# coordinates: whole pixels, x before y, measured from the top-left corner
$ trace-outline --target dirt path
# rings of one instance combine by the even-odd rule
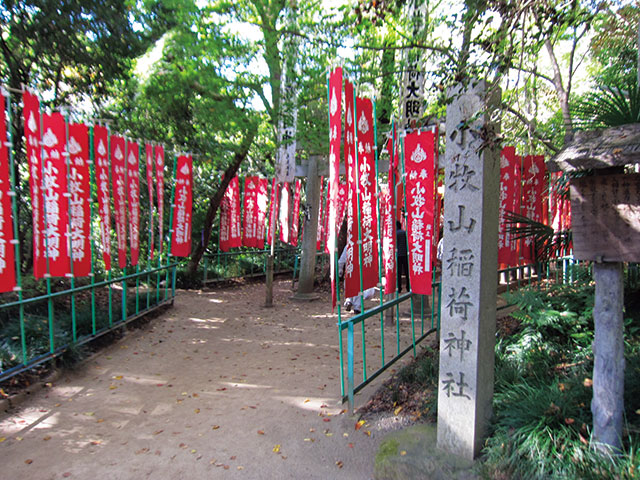
[[[258,283],[210,292],[178,292],[174,308],[96,355],[78,370],[63,377],[30,398],[13,411],[0,416],[0,479],[175,479],[234,478],[259,479],[372,479],[374,456],[382,434],[371,427],[354,430],[356,419],[346,414],[340,401],[336,316],[330,314],[329,300],[306,303],[292,302],[289,280],[274,284],[274,308],[264,309],[264,286]]]

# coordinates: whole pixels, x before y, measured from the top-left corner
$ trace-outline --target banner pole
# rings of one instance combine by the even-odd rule
[[[170,209],[169,234],[170,232],[169,243],[167,247],[167,268],[165,280],[165,301],[168,297],[169,270],[169,266],[171,262],[171,251],[173,240],[174,231],[173,226],[173,222],[175,206],[175,199],[177,159],[178,155],[174,153],[173,170],[174,177],[173,175]],[[172,289],[172,295],[175,291],[175,266],[173,269],[172,282],[173,280]]]
[[[384,304],[384,288],[382,282],[382,276],[383,258],[382,253],[384,241],[381,228],[381,224],[383,217],[380,207],[379,163],[377,136],[377,116],[376,103],[374,99],[373,103],[374,144],[373,147],[374,151],[375,171],[376,203],[378,239],[378,261],[379,289],[380,305]],[[384,333],[384,312],[381,308],[380,315],[381,354],[381,367],[385,366],[385,359],[384,354],[385,350]]]
[[[15,167],[13,151],[13,136],[11,116],[12,111],[10,94],[7,91],[5,97],[6,98],[7,134],[7,151],[9,160],[10,180],[10,192],[12,204],[14,239],[13,238],[15,256],[16,282],[15,290],[18,296],[19,306],[19,319],[22,355],[22,363],[26,364],[28,360],[27,355],[26,336],[24,317],[24,306],[22,302],[23,297],[22,286],[21,271],[20,248],[18,240],[18,209],[16,195]]]

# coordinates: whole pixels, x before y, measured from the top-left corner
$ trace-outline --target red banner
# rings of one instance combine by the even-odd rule
[[[291,225],[290,244],[293,246],[297,246],[298,244],[299,222],[300,210],[300,202],[301,188],[302,182],[298,179],[295,183],[294,201],[293,208],[292,220]]]
[[[66,125],[63,115],[56,112],[49,115],[43,115],[43,135],[42,139],[43,147],[42,151],[43,159],[43,178],[45,202],[45,240],[49,274],[53,276],[65,276],[70,273],[70,261],[68,247],[69,222],[67,192],[67,166],[65,158],[66,132]]]
[[[158,226],[159,230],[158,245],[158,253],[161,254],[163,250],[163,229],[164,207],[164,149],[162,145],[156,145],[154,150],[155,162],[155,170],[157,190],[158,214]]]
[[[192,206],[192,157],[187,155],[182,155],[178,157],[176,166],[175,195],[175,203],[172,228],[173,232],[171,250],[171,255],[178,257],[187,257],[191,254]],[[236,178],[236,187],[237,185],[237,176]]]
[[[328,84],[329,112],[330,150],[329,162],[328,209],[328,229],[326,233],[325,250],[330,253],[330,272],[332,296],[332,312],[337,302],[335,253],[337,228],[337,209],[338,179],[339,175],[341,135],[342,125],[341,121],[342,99],[342,69],[338,66],[330,75]],[[350,95],[353,101],[353,89]]]
[[[345,298],[357,296],[360,291],[360,270],[358,244],[357,199],[356,175],[355,122],[354,88],[350,81],[345,79],[345,159],[348,189],[346,206],[347,214],[347,224],[346,259],[344,276],[345,280]]]
[[[252,176],[245,177],[244,193],[242,245],[248,247],[257,247],[257,213],[258,177]]]
[[[279,196],[280,185],[275,178],[272,181],[269,218],[268,232],[267,241],[270,246],[273,242],[275,237],[275,231],[277,219],[278,204]]]
[[[110,197],[109,166],[109,140],[108,131],[106,127],[96,125],[94,128],[94,146],[95,172],[97,188],[98,203],[98,207],[100,219],[100,234],[103,259],[106,271],[111,270],[111,220]]]
[[[284,183],[281,192],[279,214],[279,219],[280,241],[284,243],[289,243],[289,232],[290,200],[290,190],[289,183]]]
[[[41,135],[41,122],[38,98],[27,91],[23,95],[23,108],[24,130],[26,145],[26,151],[29,167],[33,230],[33,273],[36,278],[43,278],[47,271],[44,245],[45,247],[44,237],[45,233],[44,226],[44,212],[42,182]]]
[[[417,132],[409,133],[405,138],[404,147],[406,183],[405,190],[407,214],[407,232],[409,260],[409,269],[411,292],[426,295],[432,294],[432,268],[435,260],[432,255],[434,215],[435,159],[435,141],[436,135],[433,131],[423,132]]]
[[[124,138],[116,135],[111,135],[111,159],[113,190],[114,212],[116,227],[116,233],[118,253],[118,266],[122,269],[126,267],[127,263],[126,252],[127,254],[126,213],[126,206],[127,190],[125,180],[125,142]]]
[[[126,175],[128,196],[129,230],[131,263],[134,266],[138,265],[140,241],[140,199],[139,176],[139,145],[135,142],[127,141],[127,160],[126,165],[127,171]]]
[[[519,182],[520,178],[518,174],[519,167],[518,162],[518,158],[515,153],[515,147],[509,146],[503,148],[501,155],[499,206],[498,263],[503,267],[512,266],[517,265],[517,249],[513,234],[508,231],[509,227],[507,223],[507,212],[518,212]]]
[[[256,247],[260,249],[264,249],[266,219],[268,204],[268,183],[267,179],[258,178],[257,195],[257,199],[256,236]]]
[[[70,124],[69,129],[69,137],[67,149],[70,156],[68,189],[70,194],[69,201],[69,210],[71,229],[71,254],[73,262],[73,273],[74,277],[88,276],[91,272],[91,249],[90,240],[91,234],[90,227],[91,223],[90,200],[89,144],[88,127],[83,124]]]
[[[4,95],[0,92],[0,292],[11,292],[16,285],[14,233],[12,202],[11,196],[12,194],[10,176],[7,130],[6,107]]]
[[[324,178],[322,175],[320,178],[319,205],[317,229],[316,250],[321,252],[322,248],[323,239],[326,244],[326,237],[324,233],[326,230],[328,224],[328,215],[325,214],[325,208],[328,212],[328,202],[329,192],[327,192],[326,199],[324,194],[325,190],[324,182]],[[327,220],[325,222],[325,216],[327,217]]]
[[[154,191],[154,172],[153,149],[152,144],[146,144],[145,147],[146,169],[150,213],[149,214],[149,259],[153,261],[154,255],[154,230],[153,219],[154,197],[153,193]]]
[[[227,251],[231,248],[236,248],[241,246],[240,226],[240,213],[239,184],[237,176],[230,181],[222,201],[220,223],[220,248],[223,252]]]
[[[376,198],[376,175],[373,104],[370,99],[357,97],[356,102],[357,120],[357,175],[360,210],[359,220],[360,224],[362,248],[361,252],[363,291],[377,285],[379,272],[378,231],[378,222]]]
[[[543,199],[545,187],[545,175],[546,171],[543,155],[529,155],[524,157],[522,169],[522,215],[534,221],[539,222],[543,222]],[[535,259],[534,244],[532,236],[529,236],[522,239],[522,257],[525,262],[533,262]]]
[[[396,251],[396,243],[394,209],[392,194],[388,186],[384,186],[381,190],[382,226],[383,242],[382,241],[383,251],[382,249],[385,280],[384,294],[389,294],[393,293],[397,290]]]

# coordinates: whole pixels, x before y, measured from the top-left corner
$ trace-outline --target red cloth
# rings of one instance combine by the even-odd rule
[[[127,263],[126,252],[127,254],[126,213],[126,208],[127,188],[125,180],[125,142],[124,138],[116,135],[111,135],[111,159],[113,190],[114,209],[116,228],[116,233],[118,252],[118,266],[122,269],[126,267]]]
[[[513,266],[517,264],[516,258],[517,252],[512,233],[508,231],[509,225],[507,225],[507,212],[518,212],[519,185],[518,158],[515,153],[515,147],[511,146],[503,147],[501,155],[499,206],[499,224],[498,247],[498,262],[501,267]]]
[[[393,200],[391,191],[388,186],[381,188],[381,198],[382,218],[383,226],[382,230],[383,236],[382,248],[385,283],[384,294],[390,294],[397,290],[396,282],[397,275],[396,270],[396,234],[394,208]]]
[[[148,228],[150,233],[149,238],[149,259],[153,261],[154,255],[154,230],[153,219],[154,197],[153,193],[154,191],[154,172],[153,149],[152,145],[147,143],[145,146],[146,172],[150,212],[149,217],[149,224]]]
[[[357,97],[356,101],[357,123],[357,175],[360,211],[359,218],[361,230],[361,239],[362,287],[363,291],[379,284],[378,219],[376,196],[376,175],[373,104],[370,99]]]
[[[337,67],[330,75],[328,84],[330,149],[329,164],[328,205],[328,226],[325,230],[325,249],[330,255],[330,272],[332,296],[332,312],[336,305],[337,299],[336,272],[335,258],[336,238],[338,226],[338,183],[340,160],[340,150],[342,135],[342,125],[341,121],[342,107],[342,81],[343,73],[341,68]],[[353,101],[353,91],[351,97]]]
[[[155,162],[155,171],[157,190],[158,214],[159,243],[158,248],[158,253],[161,254],[163,250],[163,229],[164,207],[164,165],[165,161],[164,156],[164,147],[161,145],[156,145],[154,150]]]
[[[140,242],[140,199],[139,176],[139,145],[135,142],[129,141],[127,144],[127,156],[126,167],[127,171],[126,176],[128,197],[129,231],[130,246],[131,264],[134,266],[138,265]]]
[[[301,180],[297,179],[295,183],[295,189],[294,198],[292,219],[291,223],[290,244],[293,246],[297,246],[298,244],[299,222],[300,208],[301,184],[302,186]]]
[[[6,115],[6,110],[5,97],[0,94],[0,292],[11,292],[16,285],[15,255],[13,219],[12,200],[10,195],[11,189],[11,184],[9,170],[9,154],[7,146]]]
[[[244,183],[243,212],[243,222],[242,245],[248,247],[256,247],[257,241],[257,205],[258,183],[258,177],[254,176],[247,176]]]
[[[69,218],[68,213],[69,203],[67,197],[67,167],[64,153],[66,142],[66,125],[63,115],[55,111],[55,113],[43,115],[42,155],[44,176],[43,180],[45,200],[45,211],[46,253],[48,261],[48,269],[51,276],[65,276],[70,273],[70,261],[68,247]]]
[[[225,252],[232,248],[236,248],[241,246],[240,226],[240,214],[239,183],[237,175],[230,182],[223,198],[221,211],[220,226],[220,249]]]
[[[529,155],[523,158],[522,173],[522,215],[537,222],[543,222],[543,198],[545,187],[545,177],[546,169],[544,163],[544,155],[535,156]],[[526,237],[522,239],[522,256],[524,262],[533,262],[535,259],[534,244],[533,237]]]
[[[26,90],[23,94],[23,107],[24,131],[26,143],[26,151],[29,167],[29,174],[32,211],[33,233],[33,273],[35,278],[43,278],[47,271],[45,252],[44,207],[44,197],[42,181],[41,128],[41,119],[38,98]]]
[[[280,185],[275,178],[272,181],[269,217],[269,221],[267,241],[270,246],[275,240],[275,235],[276,223],[278,220],[277,216]]]
[[[411,291],[418,294],[427,295],[432,294],[432,271],[435,260],[432,255],[434,219],[435,157],[435,132],[431,131],[425,132],[416,131],[405,136],[404,146],[406,185],[407,230],[409,271]]]
[[[97,189],[99,217],[100,217],[100,235],[102,247],[103,260],[107,271],[111,270],[111,210],[110,206],[109,155],[109,138],[108,131],[106,127],[96,125],[94,128],[94,145],[95,173]]]
[[[348,186],[346,208],[347,212],[347,232],[345,274],[345,298],[357,296],[360,291],[360,271],[358,243],[357,202],[355,143],[356,125],[354,119],[355,107],[354,88],[350,81],[345,80],[345,162]]]
[[[91,272],[91,248],[90,241],[91,237],[90,186],[89,155],[89,142],[88,127],[83,124],[70,124],[69,129],[69,139],[67,149],[70,155],[68,185],[70,210],[69,210],[71,229],[71,253],[73,261],[73,275],[77,277],[88,276]]]
[[[268,183],[267,179],[258,178],[257,199],[257,216],[256,223],[257,227],[256,240],[256,247],[260,249],[264,249],[265,237],[265,230],[267,213],[268,203]]]
[[[187,155],[180,155],[177,160],[176,171],[175,204],[173,216],[171,255],[178,257],[187,257],[191,254],[192,208],[192,157]]]

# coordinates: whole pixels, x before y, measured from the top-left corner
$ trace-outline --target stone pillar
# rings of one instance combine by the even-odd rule
[[[313,295],[315,274],[316,256],[317,232],[319,209],[319,195],[318,160],[317,156],[310,156],[308,163],[306,191],[307,210],[309,214],[305,215],[303,231],[302,250],[300,265],[300,271],[298,289],[294,298],[299,299],[315,299]],[[310,296],[314,298],[306,298]]]
[[[437,440],[438,448],[468,459],[473,459],[480,451],[491,415],[494,379],[496,302],[497,298],[497,262],[500,147],[496,134],[500,126],[492,124],[491,113],[500,101],[499,91],[490,97],[485,82],[480,81],[462,92],[458,87],[449,93],[454,99],[447,109],[446,128],[444,238],[442,261],[442,285]]]
[[[594,262],[593,271],[595,282],[595,303],[593,312],[595,324],[593,384],[593,396],[591,408],[593,417],[593,440],[601,450],[621,448],[624,408],[624,372],[625,368],[624,351],[623,298],[624,287],[622,262]]]

